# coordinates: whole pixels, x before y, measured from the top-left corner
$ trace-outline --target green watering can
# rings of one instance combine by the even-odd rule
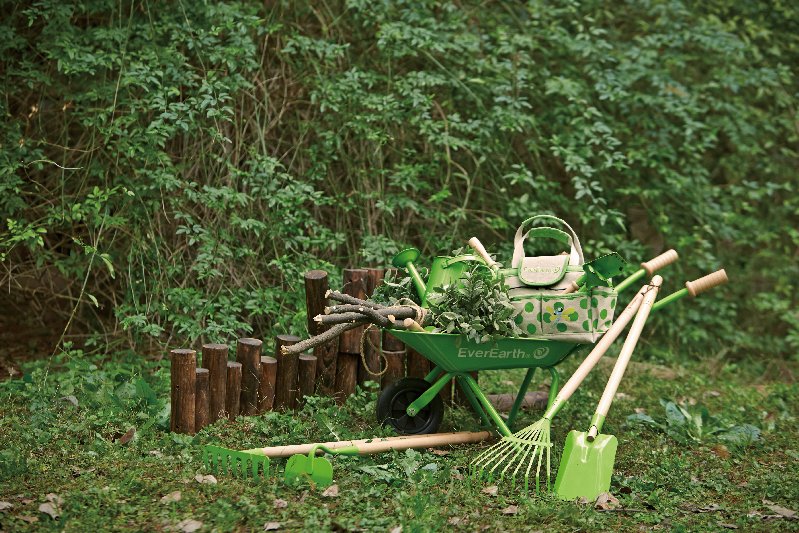
[[[447,256],[439,256],[434,259],[429,272],[427,283],[426,284],[414,264],[420,254],[419,250],[415,248],[408,248],[398,253],[392,260],[392,265],[398,268],[406,269],[412,279],[421,300],[422,307],[427,307],[427,297],[434,288],[455,283],[468,267],[470,263],[477,262],[485,264],[483,259],[474,255],[468,254],[451,257]]]

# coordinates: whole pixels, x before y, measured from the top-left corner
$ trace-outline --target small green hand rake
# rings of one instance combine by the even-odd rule
[[[502,480],[510,476],[511,482],[515,486],[517,475],[524,473],[524,491],[529,490],[529,477],[535,467],[535,488],[539,489],[541,471],[545,459],[547,484],[549,488],[550,468],[550,451],[552,444],[550,438],[551,419],[556,415],[630,321],[640,307],[646,287],[645,285],[638,293],[599,341],[560,391],[541,419],[535,423],[510,436],[505,437],[479,455],[472,463],[470,469],[473,477],[483,478],[491,482],[498,478]]]

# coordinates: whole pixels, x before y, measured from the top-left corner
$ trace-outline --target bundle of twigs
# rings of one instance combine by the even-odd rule
[[[325,343],[347,330],[371,323],[383,328],[404,329],[417,328],[424,323],[425,310],[416,305],[396,305],[386,306],[364,300],[336,291],[328,290],[326,297],[339,303],[325,308],[324,313],[314,317],[314,321],[330,326],[327,330],[320,334],[304,340],[298,343],[281,347],[282,353],[288,355],[299,354],[309,349]]]

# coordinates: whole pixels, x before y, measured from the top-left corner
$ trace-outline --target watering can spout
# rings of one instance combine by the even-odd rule
[[[426,286],[424,281],[415,266],[414,263],[418,258],[420,254],[419,250],[415,248],[407,248],[398,253],[392,260],[392,265],[397,268],[406,269],[412,279],[420,299],[424,299],[426,294]]]

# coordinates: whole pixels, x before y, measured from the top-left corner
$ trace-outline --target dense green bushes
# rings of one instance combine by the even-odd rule
[[[723,3],[631,2],[610,7],[604,2],[332,2],[118,4],[98,0],[72,4],[47,0],[31,4],[5,2],[0,39],[3,87],[0,166],[0,202],[3,285],[19,306],[73,318],[72,326],[122,325],[134,341],[149,339],[173,345],[192,339],[228,339],[239,333],[302,328],[301,272],[311,267],[382,263],[400,245],[415,244],[428,256],[458,246],[473,233],[507,255],[513,230],[528,215],[549,210],[579,224],[589,256],[615,248],[635,262],[668,245],[684,254],[680,267],[669,272],[670,283],[725,265],[733,282],[712,297],[670,310],[657,329],[659,347],[695,353],[765,356],[792,354],[799,345],[799,318],[793,289],[797,275],[797,78],[790,66],[799,63],[799,13],[790,3],[747,7]]]

